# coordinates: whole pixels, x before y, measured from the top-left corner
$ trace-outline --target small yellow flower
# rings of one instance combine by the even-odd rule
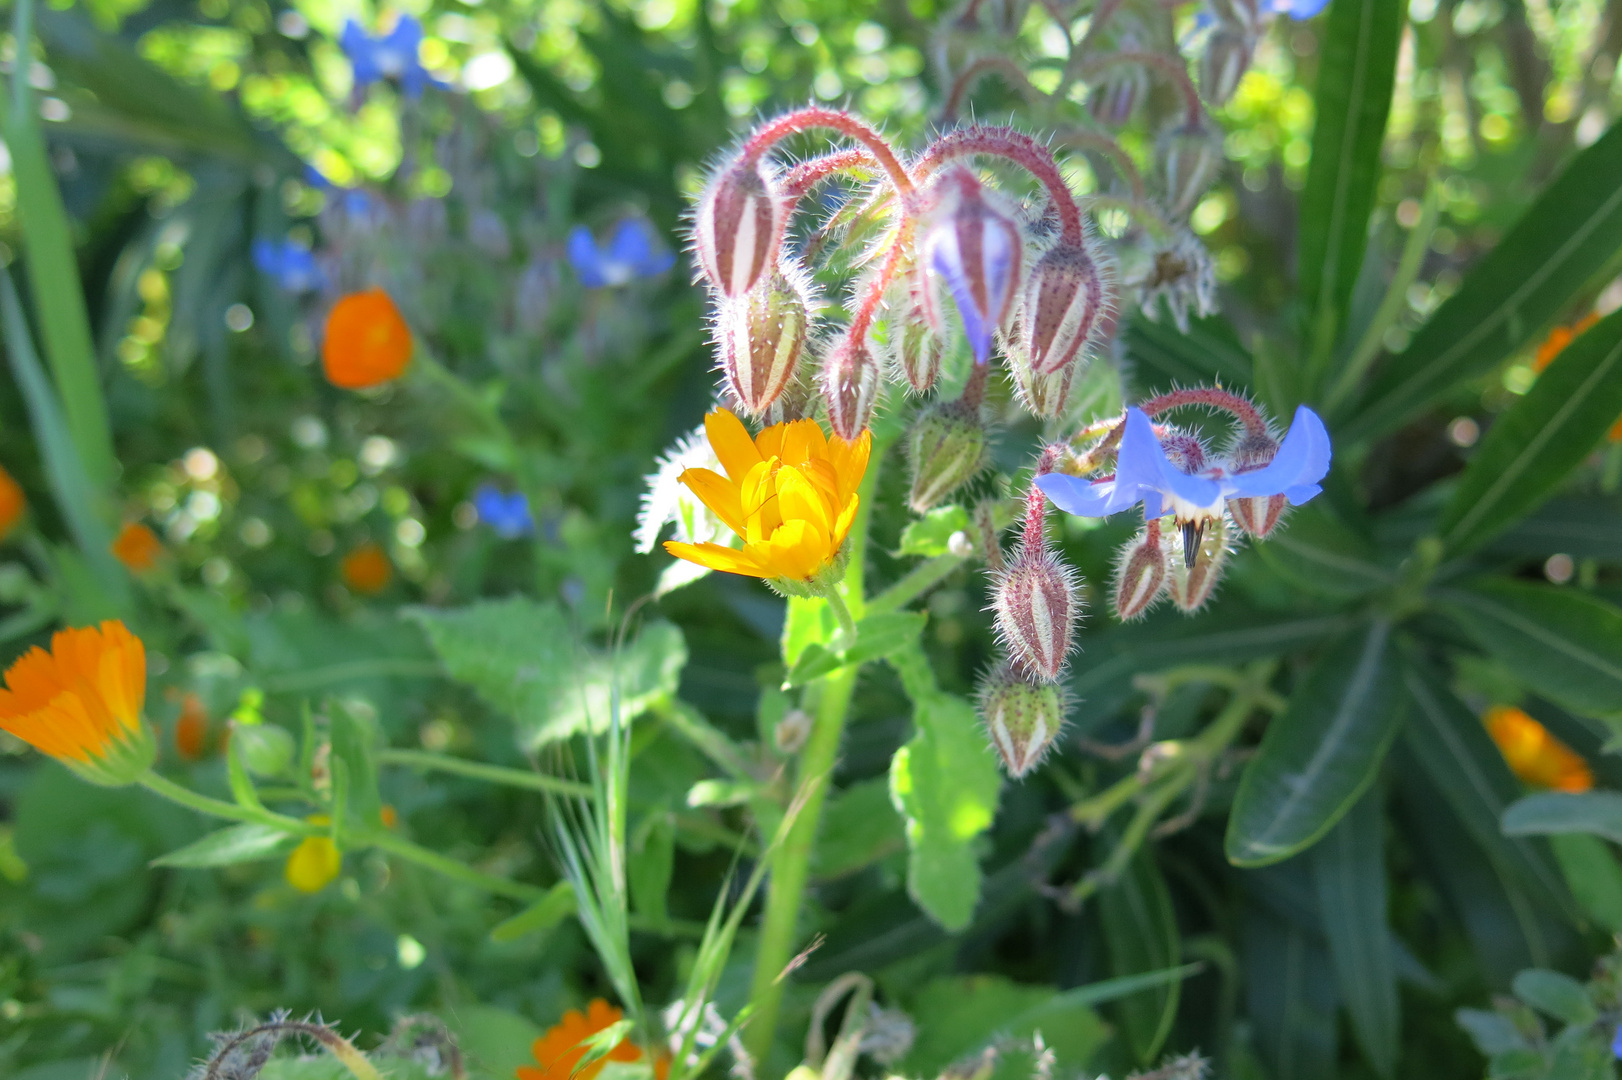
[[[1539,722],[1519,708],[1501,705],[1490,708],[1483,720],[1488,731],[1515,775],[1527,784],[1569,792],[1583,792],[1593,787],[1593,773],[1586,761]]]
[[[146,662],[143,643],[118,620],[109,620],[96,627],[64,629],[53,635],[50,652],[35,646],[12,664],[5,674],[6,689],[0,691],[0,728],[60,761],[84,779],[107,786],[128,785],[149,768],[156,754],[156,744],[140,717],[145,695]]]
[[[330,836],[305,836],[289,856],[284,868],[285,880],[295,888],[306,893],[317,893],[336,879],[341,871],[342,856]],[[314,815],[307,819],[312,825],[330,825],[330,818],[323,815]]]
[[[726,477],[704,468],[687,469],[679,478],[744,541],[741,551],[713,543],[665,542],[665,548],[675,556],[715,570],[767,579],[784,589],[826,585],[839,566],[842,549],[859,507],[857,490],[866,472],[871,448],[871,432],[864,429],[856,441],[826,437],[816,421],[802,420],[771,426],[752,440],[741,421],[728,410],[718,409],[705,418],[706,438],[727,473]]]

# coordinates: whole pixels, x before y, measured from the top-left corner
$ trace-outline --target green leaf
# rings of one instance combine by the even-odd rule
[[[1171,389],[1175,386],[1219,382],[1228,385],[1249,386],[1252,380],[1252,361],[1231,325],[1219,316],[1192,320],[1188,335],[1181,334],[1175,326],[1150,320],[1135,311],[1127,321],[1123,340],[1134,380],[1144,393]]]
[[[968,512],[962,506],[948,505],[930,510],[924,517],[910,522],[902,532],[899,554],[903,556],[937,557],[948,553],[951,536],[968,528],[970,523]]]
[[[1542,792],[1524,797],[1506,809],[1502,819],[1503,832],[1511,836],[1583,833],[1601,837],[1616,843],[1622,843],[1622,793],[1606,791],[1582,792]]]
[[[1315,122],[1307,181],[1299,202],[1299,287],[1308,315],[1315,370],[1319,370],[1345,325],[1352,292],[1367,248],[1368,223],[1382,169],[1381,151],[1392,94],[1397,55],[1405,19],[1406,0],[1336,0],[1331,4],[1320,39],[1322,47],[1315,94]]]
[[[1112,972],[1118,977],[1166,969],[1181,959],[1181,941],[1170,895],[1154,855],[1153,847],[1140,848],[1116,884],[1098,894],[1099,911]],[[1124,997],[1116,1004],[1132,1053],[1141,1064],[1155,1061],[1176,1017],[1182,984],[1175,982]]]
[[[1622,191],[1615,179],[1622,171],[1622,125],[1616,125],[1575,158],[1490,253],[1469,272],[1458,292],[1447,300],[1414,337],[1406,352],[1388,359],[1356,414],[1338,428],[1342,440],[1367,439],[1392,431],[1470,379],[1485,374],[1538,335],[1597,274],[1603,273],[1622,247]]]
[[[1549,1064],[1542,1053],[1532,1048],[1512,1048],[1493,1055],[1489,1063],[1488,1076],[1491,1080],[1540,1080],[1554,1077]]]
[[[1578,466],[1622,414],[1622,315],[1621,311],[1601,321],[1563,351],[1523,397],[1492,423],[1438,521],[1438,531],[1450,553],[1470,551],[1508,528],[1554,492]]]
[[[1603,929],[1613,934],[1622,933],[1622,866],[1605,842],[1593,836],[1580,833],[1560,833],[1549,836],[1550,844],[1573,895],[1585,914]]]
[[[1622,563],[1622,497],[1589,496],[1553,499],[1489,542],[1485,554],[1531,557],[1541,560],[1555,553],[1565,553],[1577,559],[1590,558],[1609,563]]]
[[[1026,1039],[1039,1030],[1064,1067],[1080,1069],[1107,1039],[1109,1030],[1087,1003],[1072,1000],[1052,986],[1020,984],[998,975],[953,975],[933,979],[922,988],[909,1006],[919,1035],[901,1066],[904,1076],[934,1076],[998,1039]]]
[[[1622,715],[1622,609],[1574,589],[1522,582],[1492,580],[1437,594],[1441,605],[1453,615],[1461,628],[1528,688],[1577,712],[1600,718]]]
[[[542,1033],[542,1029],[530,1020],[513,1012],[487,1005],[460,1003],[455,1008],[445,1010],[445,1020],[473,1076],[481,1080],[512,1080],[517,1067],[535,1065],[531,1046]]]
[[[1257,1046],[1273,1080],[1323,1080],[1334,1076],[1337,1053],[1336,981],[1325,976],[1332,963],[1323,945],[1311,931],[1254,903],[1245,907],[1243,956],[1246,1009]]]
[[[348,783],[347,795],[349,812],[369,826],[381,825],[381,798],[379,794],[377,751],[380,734],[373,719],[344,701],[335,699],[328,706],[333,757],[345,763]]]
[[[811,645],[825,646],[832,640],[838,629],[837,619],[827,601],[819,597],[792,597],[788,599],[782,635],[782,651],[784,662],[792,670]]]
[[[792,667],[786,681],[788,686],[800,686],[832,673],[842,667],[884,658],[917,642],[927,621],[926,613],[891,612],[870,615],[857,624],[857,641],[843,653],[832,652],[817,641],[807,644]]]
[[[1493,866],[1510,875],[1537,898],[1556,909],[1576,914],[1558,871],[1538,841],[1505,837],[1499,824],[1504,811],[1524,791],[1476,716],[1433,671],[1416,663],[1405,663],[1401,679],[1408,698],[1404,740],[1425,772],[1429,787],[1443,797]]]
[[[1511,1020],[1502,1014],[1490,1011],[1462,1008],[1454,1012],[1455,1021],[1468,1033],[1480,1052],[1488,1057],[1510,1050],[1526,1049],[1530,1046]]]
[[[675,831],[669,812],[657,811],[648,814],[633,833],[628,860],[628,876],[633,911],[649,919],[656,928],[669,924],[668,897],[674,869]]]
[[[887,780],[882,777],[859,782],[832,796],[825,808],[814,854],[813,870],[818,878],[827,879],[852,873],[906,847],[906,838],[902,821],[891,801]]]
[[[271,826],[255,823],[245,823],[218,830],[190,844],[152,860],[151,865],[190,868],[223,866],[269,858],[278,855],[295,843],[297,838]]]
[[[1297,687],[1285,712],[1272,720],[1254,759],[1245,767],[1230,816],[1226,839],[1227,857],[1237,866],[1260,866],[1283,860],[1313,844],[1337,822],[1375,778],[1388,747],[1400,728],[1401,702],[1389,644],[1389,623],[1375,622],[1362,634],[1345,639],[1327,653]]]
[[[553,885],[541,899],[522,911],[498,924],[490,933],[491,940],[498,943],[512,942],[532,933],[542,932],[549,929],[575,913],[576,909],[576,897],[571,883],[565,880]]]
[[[1523,1002],[1569,1025],[1587,1025],[1597,1020],[1597,1012],[1584,986],[1573,978],[1557,971],[1542,969],[1530,969],[1517,974],[1513,983],[1513,991]]]
[[[971,921],[979,897],[981,877],[975,841],[993,822],[1002,779],[972,704],[938,689],[921,648],[913,646],[890,657],[913,701],[916,733],[892,758],[889,780],[892,802],[905,818],[909,853],[907,881],[909,895],[929,915],[949,931],[962,930]]]
[[[512,717],[518,724],[521,744],[529,750],[588,730],[599,733],[607,729],[613,689],[617,680],[622,716],[628,721],[674,693],[688,655],[680,631],[666,622],[651,623],[615,657],[580,642],[570,627],[567,614],[557,605],[513,597],[452,610],[410,608],[404,613],[423,627],[435,651],[452,677],[468,684],[492,707]]]
[[[1384,817],[1377,787],[1368,791],[1312,851],[1312,863],[1319,908],[1341,998],[1349,1014],[1354,1035],[1370,1065],[1382,1076],[1393,1075],[1399,1044],[1400,1014],[1387,914],[1387,875],[1383,849]]]
[[[1333,519],[1319,499],[1290,515],[1287,528],[1278,530],[1263,543],[1255,545],[1256,556],[1298,588],[1322,595],[1344,599],[1365,595],[1393,584],[1396,575],[1376,563],[1374,547]]]

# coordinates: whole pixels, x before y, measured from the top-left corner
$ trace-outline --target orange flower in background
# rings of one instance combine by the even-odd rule
[[[376,386],[394,379],[404,372],[412,356],[413,342],[410,330],[391,298],[380,287],[347,295],[336,303],[328,316],[323,344],[323,365],[326,376],[334,385],[348,389],[362,389]]]
[[[713,543],[665,542],[665,549],[675,556],[715,570],[773,580],[782,584],[811,583],[835,565],[859,506],[857,490],[866,472],[871,446],[871,432],[865,429],[853,443],[836,436],[828,438],[813,419],[773,425],[752,440],[742,422],[728,410],[718,408],[705,418],[706,438],[728,475],[724,477],[706,468],[688,468],[679,479],[744,541],[741,551]]]
[[[340,572],[344,583],[354,591],[369,595],[377,594],[385,588],[392,578],[393,570],[391,562],[380,546],[368,541],[358,546],[346,555],[340,563]]]
[[[1573,342],[1602,318],[1598,312],[1590,312],[1570,327],[1556,326],[1539,347],[1534,358],[1533,367],[1535,372],[1542,372]],[[1607,437],[1610,442],[1622,442],[1622,416],[1617,421],[1608,432]]]
[[[330,836],[325,835],[304,837],[291,853],[284,867],[284,880],[300,891],[313,894],[322,890],[340,875],[343,858]],[[330,824],[330,817],[314,814],[307,819],[310,824],[321,826]]]
[[[147,526],[138,522],[126,522],[110,546],[111,553],[132,572],[143,573],[154,567],[163,551],[163,545],[154,532]]]
[[[201,699],[196,693],[187,693],[183,698],[180,712],[175,724],[174,739],[176,749],[181,758],[190,761],[198,760],[204,756],[208,726],[208,715]]]
[[[566,1012],[561,1020],[533,1043],[532,1052],[539,1067],[521,1066],[516,1070],[517,1080],[569,1080],[578,1062],[585,1056],[586,1048],[579,1044],[623,1019],[622,1011],[599,997],[590,1002],[585,1013],[572,1009]],[[623,1039],[607,1055],[581,1070],[575,1080],[595,1080],[607,1061],[634,1062],[641,1059],[642,1051],[633,1043]]]
[[[4,468],[0,466],[0,541],[12,532],[21,519],[26,509],[26,500],[22,490],[15,480]]]
[[[116,619],[92,627],[62,630],[54,634],[49,652],[36,646],[13,663],[5,674],[6,689],[0,691],[0,728],[62,762],[84,779],[111,787],[131,783],[151,766],[157,746],[140,718],[145,695],[146,661],[143,643]]]
[[[1488,731],[1515,775],[1527,784],[1569,792],[1583,792],[1593,787],[1593,773],[1586,761],[1539,722],[1517,707],[1500,705],[1489,709],[1484,719]]]

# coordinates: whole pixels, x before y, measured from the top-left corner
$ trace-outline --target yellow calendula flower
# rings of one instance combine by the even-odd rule
[[[342,856],[330,836],[306,836],[290,854],[284,868],[284,877],[291,886],[305,893],[317,893],[336,879],[341,871]],[[331,820],[323,815],[315,815],[308,818],[309,823],[316,825],[329,825]]]
[[[1583,792],[1592,788],[1594,780],[1591,768],[1585,760],[1538,721],[1519,708],[1500,704],[1488,710],[1483,722],[1516,777],[1531,785],[1569,792]]]
[[[713,543],[664,542],[669,553],[711,569],[766,579],[785,592],[818,591],[830,585],[842,567],[841,551],[858,509],[857,490],[866,472],[871,448],[871,433],[865,429],[855,441],[826,436],[814,420],[802,420],[770,426],[753,440],[735,414],[719,408],[705,419],[705,435],[727,475],[703,468],[688,468],[679,479],[744,542],[741,551]]]
[[[5,689],[0,690],[0,728],[58,760],[86,780],[106,786],[122,786],[131,783],[151,766],[157,745],[140,717],[145,695],[146,661],[143,643],[118,620],[108,620],[95,627],[63,629],[54,634],[49,652],[36,646],[15,661],[5,674]]]

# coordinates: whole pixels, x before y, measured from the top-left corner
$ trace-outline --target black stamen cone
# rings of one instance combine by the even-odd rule
[[[1202,520],[1198,523],[1185,523],[1181,525],[1184,552],[1185,568],[1192,569],[1198,553],[1205,524]]]

